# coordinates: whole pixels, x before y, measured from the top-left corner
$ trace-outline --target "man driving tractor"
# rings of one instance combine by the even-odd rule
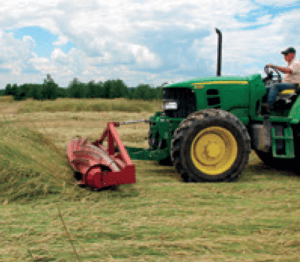
[[[272,64],[268,64],[267,67],[275,69],[285,74],[283,78],[282,83],[278,84],[276,84],[272,87],[271,87],[267,97],[267,103],[263,104],[263,107],[267,110],[265,111],[270,112],[273,108],[274,103],[276,99],[278,92],[288,89],[298,88],[300,81],[300,62],[295,59],[296,50],[292,47],[290,47],[280,53],[284,55],[284,59],[287,63],[287,67],[276,66]]]

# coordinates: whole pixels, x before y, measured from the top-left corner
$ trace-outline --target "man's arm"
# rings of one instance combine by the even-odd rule
[[[292,72],[290,68],[288,67],[286,67],[276,66],[272,64],[268,64],[269,67],[272,68],[276,69],[281,72],[285,74],[292,74]]]

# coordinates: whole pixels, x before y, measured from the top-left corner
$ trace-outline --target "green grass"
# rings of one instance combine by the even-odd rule
[[[252,152],[248,164],[239,180],[234,183],[184,183],[172,167],[163,167],[152,161],[135,161],[137,183],[132,185],[123,185],[113,189],[96,192],[77,187],[65,155],[67,143],[76,135],[97,139],[105,127],[107,121],[123,121],[146,118],[154,113],[145,111],[140,113],[128,112],[95,112],[37,112],[17,113],[12,116],[5,109],[0,126],[0,154],[1,162],[0,177],[1,181],[0,230],[0,262],[47,261],[71,262],[78,261],[69,241],[58,212],[58,206],[81,261],[223,261],[298,261],[300,226],[299,222],[300,208],[300,178],[293,173],[275,170],[266,166]],[[148,125],[138,124],[121,127],[117,129],[124,143],[145,148]],[[15,105],[19,108],[26,105],[26,101]]]
[[[19,113],[40,112],[44,111],[49,112],[64,112],[68,111],[73,112],[89,111],[104,112],[112,111],[135,112],[141,112],[145,111],[148,112],[152,112],[156,110],[161,105],[161,101],[157,100],[152,101],[134,100],[129,100],[121,98],[117,99],[69,99],[66,98],[62,99],[58,99],[54,101],[36,101],[29,99],[20,107],[18,111]]]
[[[14,100],[13,96],[0,96],[0,103],[7,102],[12,102]]]

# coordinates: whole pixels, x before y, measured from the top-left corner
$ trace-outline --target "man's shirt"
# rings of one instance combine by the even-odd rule
[[[291,70],[291,74],[285,74],[283,78],[282,82],[287,83],[292,83],[290,84],[296,83],[300,83],[300,61],[296,61],[296,59],[294,59],[288,64],[288,68],[292,69]]]

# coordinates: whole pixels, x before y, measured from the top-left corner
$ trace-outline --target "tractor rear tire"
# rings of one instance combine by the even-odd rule
[[[256,153],[260,160],[266,165],[272,168],[280,170],[293,170],[293,168],[295,165],[295,159],[286,159],[274,158],[271,151],[269,152],[263,152],[255,150]]]
[[[249,156],[251,149],[250,137],[244,124],[233,114],[219,109],[205,109],[191,114],[184,120],[180,124],[174,134],[174,137],[171,143],[171,158],[176,169],[185,182],[213,182],[224,181],[228,182],[235,181],[242,172],[249,160]]]
[[[269,152],[263,152],[255,150],[255,151],[257,155],[264,164],[272,168],[279,170],[286,170],[295,172],[298,175],[300,175],[299,163],[300,159],[300,126],[298,125],[293,127],[294,146],[295,150],[295,158],[293,159],[288,159],[274,158],[271,151]]]

